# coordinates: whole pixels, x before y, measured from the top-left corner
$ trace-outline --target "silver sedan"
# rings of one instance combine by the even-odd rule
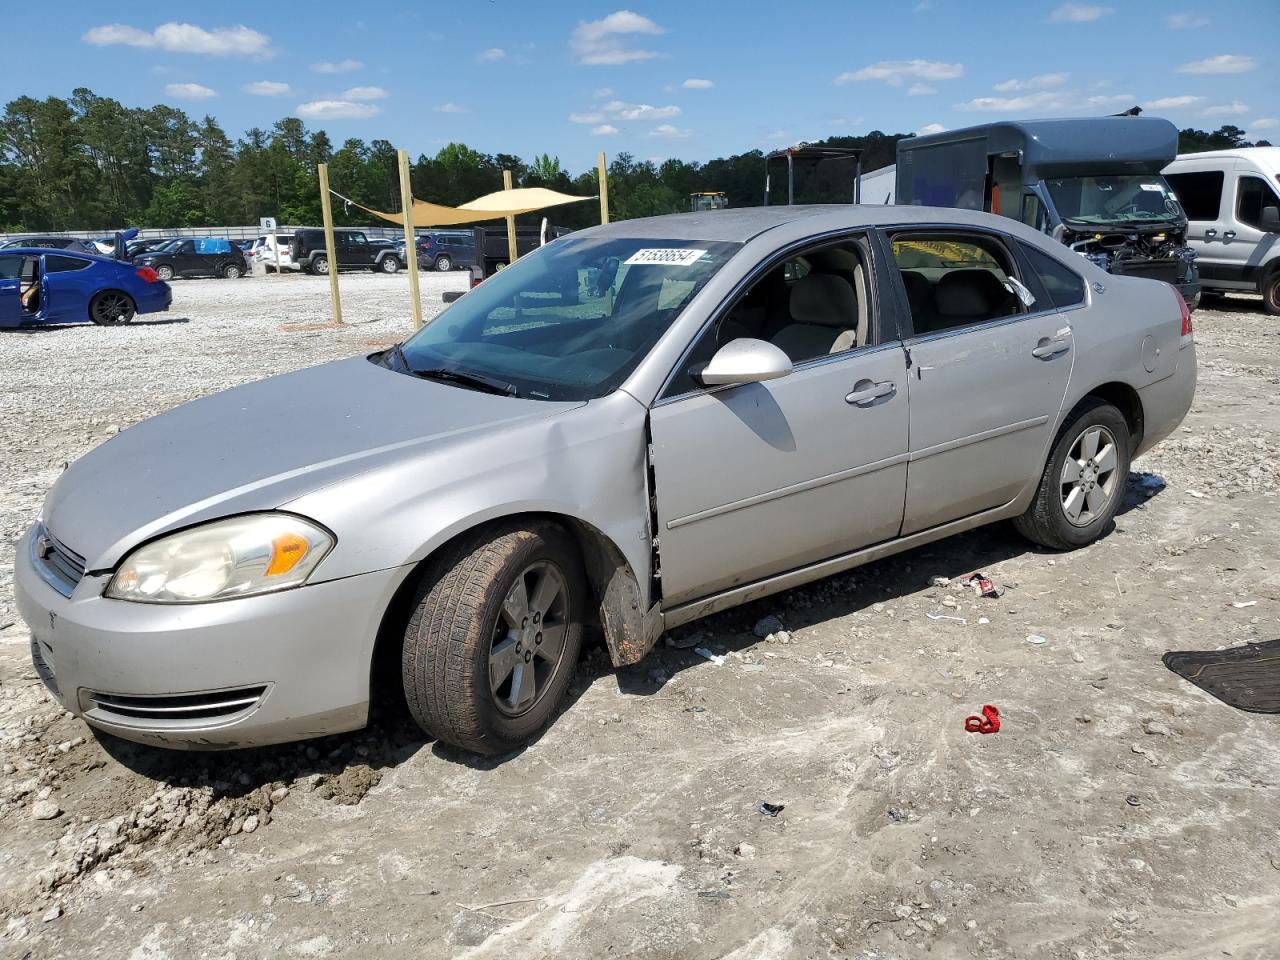
[[[365,725],[380,653],[395,661],[409,709],[428,734],[475,751],[497,754],[525,743],[553,717],[574,672],[585,628],[597,627],[616,666],[638,662],[667,628],[983,524],[1009,519],[1032,541],[1053,549],[1081,548],[1106,532],[1122,497],[1130,462],[1175,429],[1193,400],[1197,370],[1190,318],[1176,290],[1161,282],[1110,275],[1032,230],[1004,218],[956,210],[865,206],[742,209],[623,222],[559,238],[471,291],[420,332],[391,350],[287,374],[195,401],[125,431],[76,462],[58,479],[18,552],[16,590],[38,672],[64,706],[96,727],[136,741],[179,747],[251,746],[344,731]]]

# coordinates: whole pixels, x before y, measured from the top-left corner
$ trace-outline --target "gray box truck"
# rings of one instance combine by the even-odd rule
[[[1167,119],[1118,116],[1110,117],[1000,122],[905,139],[897,144],[896,203],[984,210],[1016,219],[1044,231],[1111,273],[1159,279],[1175,286],[1192,309],[1201,295],[1194,253],[1187,244],[1187,217],[1161,172],[1177,155],[1178,131]]]

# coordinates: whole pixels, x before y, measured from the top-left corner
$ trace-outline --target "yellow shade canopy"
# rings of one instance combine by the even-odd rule
[[[439,227],[474,223],[532,212],[569,203],[589,200],[595,198],[566,195],[543,187],[528,187],[494,192],[463,204],[456,208],[417,200],[413,203],[413,227]],[[361,208],[374,215],[397,224],[404,223],[403,215],[378,211],[357,203]]]

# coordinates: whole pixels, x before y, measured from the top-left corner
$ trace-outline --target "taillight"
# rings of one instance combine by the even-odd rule
[[[1184,298],[1178,288],[1173,288],[1179,306],[1181,317],[1181,326],[1180,335],[1184,338],[1189,337],[1193,335],[1193,326],[1191,318],[1191,314]]]
[[[151,266],[143,266],[135,271],[137,276],[141,278],[144,282],[151,283],[158,282],[159,278],[157,273]]]

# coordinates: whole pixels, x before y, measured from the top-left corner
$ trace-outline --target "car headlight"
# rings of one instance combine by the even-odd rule
[[[236,598],[301,586],[334,544],[333,536],[319,526],[292,515],[268,513],[245,516],[212,522],[164,537],[140,547],[127,556],[106,587],[105,596],[116,599],[152,603],[189,603]]]

